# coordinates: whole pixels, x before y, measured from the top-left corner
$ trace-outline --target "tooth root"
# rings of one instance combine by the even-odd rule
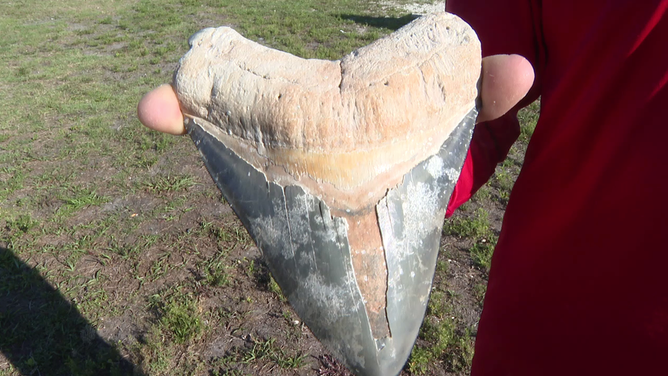
[[[233,151],[279,185],[300,185],[325,201],[330,207],[342,210],[358,211],[371,208],[417,164],[435,153],[464,116],[475,106],[481,64],[480,45],[472,29],[456,16],[442,13],[419,18],[387,37],[378,40],[336,61],[304,59],[248,41],[230,28],[204,29],[190,39],[191,48],[181,61],[173,82],[184,114],[213,123],[221,129],[221,139]]]

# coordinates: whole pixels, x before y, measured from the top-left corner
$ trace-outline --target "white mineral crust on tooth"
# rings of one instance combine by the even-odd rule
[[[481,62],[480,44],[473,30],[456,16],[441,12],[422,17],[393,33],[336,61],[304,59],[249,41],[230,28],[204,29],[190,38],[191,50],[181,59],[174,83],[184,113],[207,125],[206,130],[212,133],[237,154],[266,175],[268,179],[282,185],[298,184],[324,200],[337,210],[355,210],[373,205],[413,167],[435,153],[454,128],[475,105]]]

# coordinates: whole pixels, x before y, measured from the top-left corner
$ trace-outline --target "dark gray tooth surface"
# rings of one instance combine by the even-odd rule
[[[400,372],[409,356],[425,314],[435,268],[445,211],[467,153],[477,112],[474,108],[468,113],[443,144],[437,153],[417,165],[404,175],[402,183],[391,189],[375,206],[387,267],[386,321],[389,326],[389,336],[375,338],[355,273],[348,236],[349,226],[346,219],[333,215],[323,201],[298,185],[283,186],[267,180],[264,174],[230,150],[215,134],[211,124],[198,118],[187,118],[186,128],[198,149],[211,176],[260,249],[273,276],[301,318],[323,344],[356,374],[362,376],[396,375]]]

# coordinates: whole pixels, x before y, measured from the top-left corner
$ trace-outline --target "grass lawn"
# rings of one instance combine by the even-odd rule
[[[0,375],[346,375],[345,369],[327,353],[290,308],[268,272],[256,247],[212,183],[190,138],[161,135],[143,128],[135,118],[136,102],[151,88],[170,81],[178,60],[188,50],[187,38],[202,27],[230,25],[250,39],[303,57],[335,59],[394,30],[414,18],[402,5],[434,3],[429,1],[297,0],[9,0],[0,2],[0,216]],[[535,124],[538,108],[536,103],[522,113],[525,132],[493,179],[450,221],[446,222],[432,298],[422,332],[404,374],[464,375],[469,369],[489,262],[509,192],[521,166],[524,149]]]

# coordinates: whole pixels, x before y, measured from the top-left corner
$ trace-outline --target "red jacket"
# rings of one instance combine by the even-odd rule
[[[668,375],[668,0],[447,0],[448,10],[461,16],[479,33],[484,55],[516,53],[527,57],[535,67],[536,81],[523,105],[541,96],[541,116],[528,148],[523,168],[510,197],[498,244],[493,257],[488,288],[476,343],[472,375]],[[450,213],[487,180],[520,133],[514,110],[504,118],[477,126],[469,155],[451,202]]]

